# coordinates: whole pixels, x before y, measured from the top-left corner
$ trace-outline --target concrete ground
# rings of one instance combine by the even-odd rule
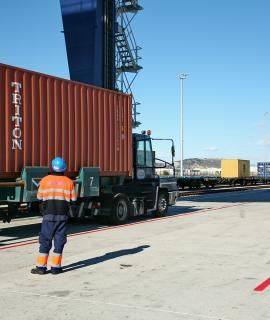
[[[184,198],[173,207],[165,219],[139,219],[119,228],[110,228],[85,222],[74,224],[69,227],[70,236],[64,252],[63,266],[65,272],[60,275],[31,275],[30,270],[34,265],[35,257],[38,250],[37,237],[40,219],[34,218],[26,220],[14,221],[9,225],[0,224],[0,320],[40,319],[149,320],[208,320],[261,320],[270,319],[270,287],[259,287],[260,291],[253,290],[270,277],[270,189],[262,190],[206,195],[196,197]]]

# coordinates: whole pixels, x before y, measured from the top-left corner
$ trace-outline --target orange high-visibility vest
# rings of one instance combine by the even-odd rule
[[[55,214],[53,215],[62,214],[67,214],[68,208],[68,204],[71,201],[76,201],[76,194],[74,184],[72,180],[65,176],[59,175],[53,175],[53,174],[45,177],[41,180],[37,195],[38,199],[46,203],[43,214]]]

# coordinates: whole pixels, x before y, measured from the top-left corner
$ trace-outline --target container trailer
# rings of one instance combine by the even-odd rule
[[[40,180],[49,173],[51,160],[57,156],[63,157],[68,162],[67,175],[74,180],[78,196],[77,202],[70,207],[70,216],[78,218],[85,216],[108,216],[113,224],[124,223],[129,217],[151,213],[157,216],[165,215],[169,206],[174,204],[178,194],[175,177],[161,178],[155,174],[155,153],[152,149],[152,138],[150,132],[132,133],[132,111],[131,96],[114,91],[83,84],[11,66],[0,64],[0,207],[4,221],[9,221],[22,203],[26,203],[29,207],[38,202],[36,196]],[[167,139],[171,144],[172,159],[170,164],[174,169],[174,144],[172,139]],[[167,167],[168,162],[158,159],[160,169],[160,163]]]

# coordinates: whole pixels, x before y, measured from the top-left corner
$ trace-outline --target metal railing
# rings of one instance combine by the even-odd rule
[[[137,76],[138,72],[143,68],[139,64],[140,57],[138,52],[142,49],[137,44],[131,25],[132,21],[138,12],[142,7],[138,4],[138,0],[117,0],[116,3],[117,25],[116,35],[115,39],[116,45],[116,88],[121,91],[128,94],[132,94],[133,118],[133,127],[136,127],[140,124],[137,120],[137,115],[139,114],[137,111],[137,107],[139,104],[135,99],[132,89],[132,85]]]

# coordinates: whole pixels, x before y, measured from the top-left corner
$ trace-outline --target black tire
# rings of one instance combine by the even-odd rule
[[[157,217],[161,217],[165,216],[168,210],[168,198],[166,194],[167,193],[161,192],[158,197],[157,208],[158,209],[153,212],[153,216]]]
[[[109,219],[112,224],[117,225],[123,224],[128,220],[129,216],[129,202],[127,198],[123,195],[118,195],[114,200],[113,208]]]

